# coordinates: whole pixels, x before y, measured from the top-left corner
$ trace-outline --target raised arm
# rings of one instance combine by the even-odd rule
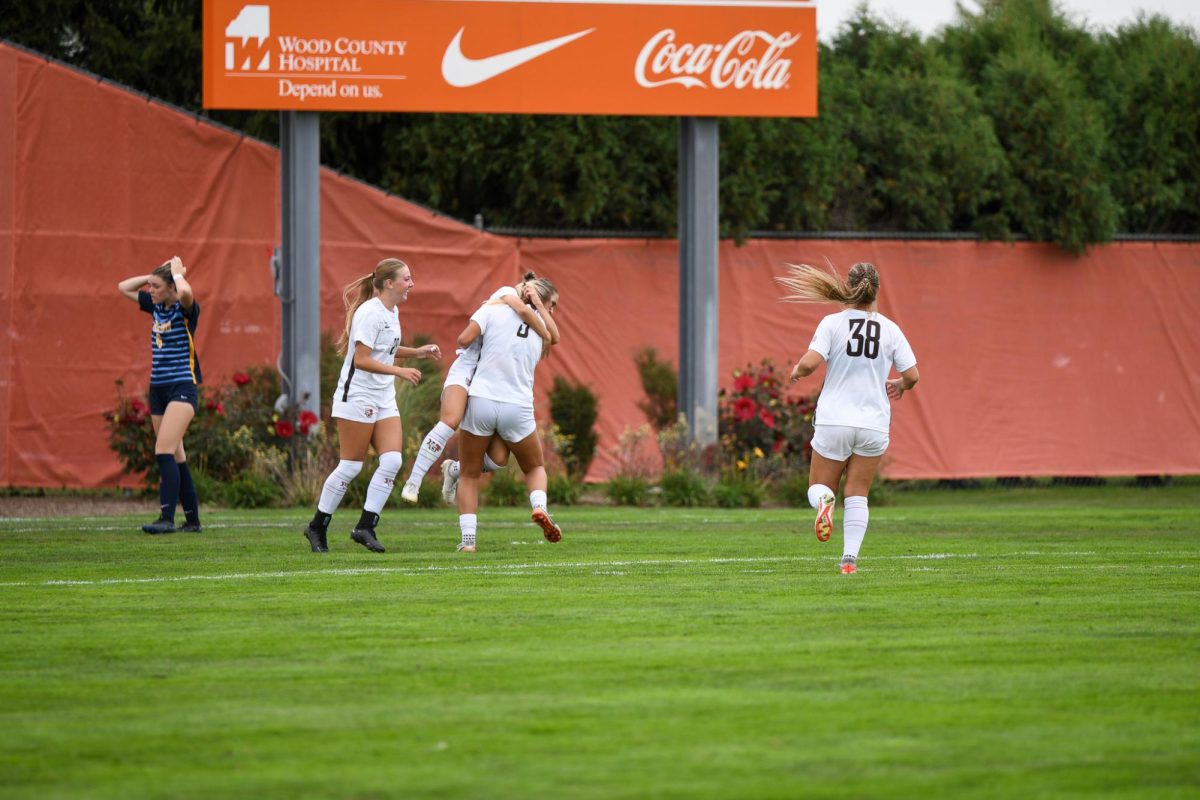
[[[894,401],[900,400],[905,391],[912,389],[920,379],[916,364],[903,372],[897,378],[886,381],[886,389],[888,397]]]
[[[793,368],[790,378],[791,382],[795,382],[802,378],[811,374],[825,361],[824,357],[818,352],[810,349],[805,354]]]
[[[177,295],[181,304],[185,308],[190,309],[194,303],[194,294],[189,282],[185,279],[186,269],[178,256],[173,256],[169,263],[173,281],[175,285]]]
[[[123,280],[118,283],[118,290],[122,295],[135,302],[138,302],[138,294],[140,289],[147,284],[151,276],[147,274],[131,277]]]
[[[534,309],[515,295],[506,295],[500,299],[520,316],[523,322],[538,334],[546,343],[553,344],[557,342],[557,336],[552,335],[546,322],[536,313]],[[532,293],[536,297],[536,292]]]
[[[479,324],[472,319],[458,337],[457,341],[458,347],[463,348],[469,347],[481,334],[482,330]]]
[[[550,338],[545,340],[547,345],[552,345],[557,344],[560,340],[560,335],[552,314],[548,312],[540,296],[534,288],[526,286],[523,290],[527,298],[533,303],[535,308],[546,327]]]

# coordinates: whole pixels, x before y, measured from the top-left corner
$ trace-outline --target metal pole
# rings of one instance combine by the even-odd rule
[[[319,115],[314,112],[282,111],[280,117],[282,244],[278,260],[276,287],[282,306],[282,341],[280,368],[284,381],[284,394],[276,405],[290,405],[319,414],[320,320],[319,249],[320,245],[319,190]]]
[[[703,446],[717,441],[718,345],[719,141],[719,123],[717,118],[682,117],[680,121],[679,150],[679,187],[680,329],[679,408],[687,416],[690,440]]]

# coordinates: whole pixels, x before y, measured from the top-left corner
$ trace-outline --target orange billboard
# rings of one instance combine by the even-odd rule
[[[339,0],[282,0],[252,4],[241,0],[205,0],[203,27],[203,91],[205,108],[301,110],[809,117],[817,114],[816,8],[812,0],[523,0]]]

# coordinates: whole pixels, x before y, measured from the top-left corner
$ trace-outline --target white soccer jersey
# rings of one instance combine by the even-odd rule
[[[356,344],[361,342],[371,348],[370,357],[386,365],[394,364],[396,350],[401,340],[401,331],[397,309],[388,310],[379,298],[375,297],[363,303],[354,313],[347,351],[341,371],[335,395],[345,400],[352,395],[365,394],[380,395],[395,394],[395,375],[358,370],[353,363]]]
[[[482,345],[478,365],[469,389],[469,397],[481,397],[495,401],[533,408],[534,371],[542,353],[543,339],[524,322],[517,313],[506,304],[484,304],[471,317],[481,328]]]
[[[841,425],[872,429],[887,433],[890,425],[890,402],[887,396],[885,383],[892,366],[900,373],[916,365],[916,359],[904,335],[894,322],[879,313],[848,309],[825,317],[819,324],[809,347],[823,356],[827,363],[825,381],[818,402],[815,418],[816,425]]]
[[[481,339],[477,338],[472,344],[465,348],[457,348],[456,353],[456,359],[455,368],[461,365],[469,367],[473,370],[479,359],[482,343]],[[503,286],[492,294],[481,306],[482,307],[508,295],[517,296],[516,288],[509,286]]]

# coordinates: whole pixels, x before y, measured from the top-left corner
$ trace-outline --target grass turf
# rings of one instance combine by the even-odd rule
[[[452,510],[388,512],[379,532],[390,553],[373,556],[347,540],[352,510],[335,519],[328,556],[306,552],[303,511],[217,512],[200,535],[144,536],[132,518],[0,520],[0,797],[390,797],[573,798],[1016,797],[1195,797],[1200,782],[1200,486],[903,493],[874,509],[857,576],[839,575],[840,523],[830,544],[815,542],[809,512],[583,508],[559,509],[565,540],[549,546],[520,510],[482,510],[479,553],[458,555]]]

